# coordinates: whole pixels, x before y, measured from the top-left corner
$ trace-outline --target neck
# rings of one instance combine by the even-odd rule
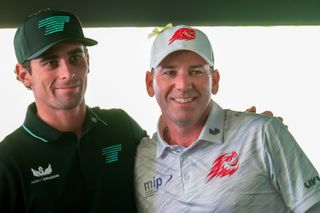
[[[206,111],[203,115],[202,118],[197,121],[193,123],[189,123],[188,125],[176,123],[177,122],[172,122],[172,120],[163,116],[161,116],[159,126],[161,128],[159,128],[162,134],[163,139],[169,144],[173,145],[177,145],[185,147],[189,147],[191,145],[198,139],[203,128],[209,115],[212,105],[211,103],[210,105]]]
[[[86,107],[84,102],[77,107],[70,109],[57,109],[37,107],[37,113],[40,118],[46,123],[56,129],[63,132],[72,132],[76,134],[79,139],[80,137],[82,124],[85,118],[86,111]]]
[[[177,145],[185,147],[189,147],[191,145],[198,139],[201,132],[202,128],[193,128],[189,130],[185,129],[179,129],[171,127],[171,128],[167,126],[167,127],[164,128],[163,133],[163,137],[165,141],[169,144],[173,145]]]

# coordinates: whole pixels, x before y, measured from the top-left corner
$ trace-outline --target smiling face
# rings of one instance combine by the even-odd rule
[[[16,67],[17,75],[27,88],[31,88],[34,94],[34,95],[38,110],[44,109],[47,110],[66,110],[75,108],[81,105],[84,106],[84,95],[86,90],[88,66],[88,57],[87,52],[82,44],[74,43],[61,43],[56,45],[39,57],[30,61],[31,73],[29,73],[20,63]]]
[[[148,72],[146,78],[147,90],[149,95],[151,96],[155,95],[162,112],[162,115],[167,124],[169,122],[182,127],[199,126],[204,125],[211,107],[211,94],[214,93],[214,89],[213,84],[218,84],[219,78],[213,77],[215,76],[219,77],[218,74],[214,74],[205,60],[196,53],[189,51],[178,51],[169,55],[161,62],[159,66],[154,69],[154,73]]]

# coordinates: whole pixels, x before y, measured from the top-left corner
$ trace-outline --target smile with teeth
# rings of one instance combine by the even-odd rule
[[[188,103],[194,100],[194,98],[174,98],[174,101],[180,103]]]

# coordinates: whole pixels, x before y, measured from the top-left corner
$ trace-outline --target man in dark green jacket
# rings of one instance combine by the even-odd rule
[[[26,19],[16,31],[14,42],[15,51],[18,62],[15,68],[17,78],[34,93],[35,102],[28,107],[25,120],[22,126],[6,137],[0,144],[0,212],[33,212],[136,212],[134,195],[133,176],[134,158],[137,144],[147,134],[127,113],[120,109],[106,110],[87,106],[84,99],[87,83],[87,75],[89,71],[89,57],[87,46],[94,46],[97,42],[84,36],[80,22],[76,16],[69,12],[47,9],[32,15]]]

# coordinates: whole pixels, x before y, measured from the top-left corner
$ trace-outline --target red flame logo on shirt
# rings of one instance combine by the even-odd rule
[[[181,28],[177,30],[170,39],[169,41],[169,45],[173,42],[177,40],[190,40],[195,39],[196,36],[195,31],[194,29],[185,28]]]
[[[215,177],[223,177],[228,175],[229,176],[233,175],[238,169],[239,168],[238,159],[238,154],[234,151],[231,153],[229,153],[223,154],[217,158],[214,162],[210,171],[207,176],[208,179],[206,183],[207,183]]]

